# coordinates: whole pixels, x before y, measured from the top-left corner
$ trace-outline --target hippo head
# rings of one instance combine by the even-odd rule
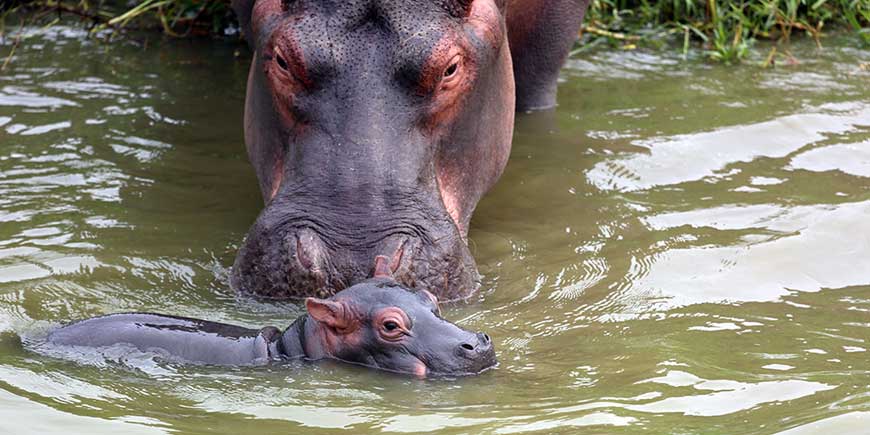
[[[501,0],[233,0],[233,5],[254,53],[249,73],[245,117],[245,137],[250,160],[255,168],[266,205],[246,237],[233,266],[232,283],[237,290],[272,297],[330,296],[372,275],[372,257],[388,255],[393,278],[402,285],[429,290],[445,301],[465,297],[477,289],[478,275],[466,241],[470,217],[481,196],[495,183],[507,162],[514,117],[514,85]]]
[[[433,376],[461,376],[477,374],[496,365],[496,359],[491,339],[486,334],[467,331],[442,318],[437,299],[427,290],[412,291],[388,278],[375,278],[352,286],[327,299],[307,298],[308,317],[305,323],[304,353],[311,359],[329,358],[386,371],[413,374],[420,377]]]

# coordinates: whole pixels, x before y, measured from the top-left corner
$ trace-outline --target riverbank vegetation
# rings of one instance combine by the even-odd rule
[[[752,45],[759,40],[773,41],[763,66],[773,64],[778,56],[789,56],[787,43],[794,37],[812,38],[821,48],[828,29],[843,29],[853,35],[860,44],[870,47],[870,0],[593,0],[575,53],[601,46],[627,50],[646,47],[680,50],[683,56],[700,55],[713,61],[729,64],[738,63],[746,59]],[[7,0],[0,0],[3,7],[2,33],[17,23],[28,22],[42,25],[51,24],[66,16],[80,20],[96,36],[109,39],[127,30],[156,30],[173,37],[209,36],[237,38],[238,25],[227,0]]]
[[[698,52],[711,60],[728,64],[738,63],[746,58],[752,45],[759,40],[773,41],[771,52],[767,55],[764,65],[772,64],[778,55],[790,56],[787,49],[788,42],[795,37],[811,37],[819,47],[823,47],[824,32],[830,29],[840,29],[855,35],[860,44],[870,47],[870,0],[667,0],[661,1],[639,0],[593,0],[587,15],[583,31],[584,43],[579,46],[579,52],[604,43],[622,49],[633,49],[639,46],[678,47],[685,58],[693,52]]]

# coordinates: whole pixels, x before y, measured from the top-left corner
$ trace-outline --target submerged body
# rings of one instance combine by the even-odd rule
[[[417,376],[459,376],[477,374],[493,366],[496,360],[491,340],[486,334],[467,331],[441,318],[436,299],[428,291],[412,292],[388,278],[376,278],[353,286],[326,300],[311,298],[306,300],[307,313],[295,321],[284,332],[273,326],[253,329],[196,319],[146,313],[115,314],[88,319],[59,328],[48,335],[48,342],[53,345],[97,347],[120,345],[132,346],[144,352],[153,352],[175,361],[217,365],[249,365],[289,359],[332,359],[387,371],[413,374]]]

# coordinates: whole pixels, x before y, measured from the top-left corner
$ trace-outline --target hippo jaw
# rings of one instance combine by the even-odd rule
[[[306,303],[308,313],[303,322],[297,322],[285,332],[283,340],[285,349],[298,349],[304,352],[304,356],[312,360],[331,359],[384,371],[413,375],[420,378],[433,377],[456,377],[476,375],[495,367],[497,362],[492,342],[487,334],[467,331],[440,317],[440,311],[435,296],[425,291],[411,292],[390,279],[376,278],[354,286],[328,299],[307,298]]]
[[[506,164],[510,146],[514,112],[513,76],[502,11],[494,0],[376,0],[345,0],[341,2],[291,2],[289,6],[278,0],[258,0],[240,16],[255,52],[249,75],[245,117],[245,136],[249,157],[256,170],[266,207],[250,230],[234,264],[231,285],[239,291],[275,298],[331,295],[371,275],[371,258],[381,254],[394,259],[394,278],[402,284],[431,291],[446,301],[467,297],[478,288],[478,273],[465,242],[471,215],[479,199],[494,184]]]

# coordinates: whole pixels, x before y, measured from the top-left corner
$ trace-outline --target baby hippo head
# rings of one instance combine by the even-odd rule
[[[376,277],[348,288],[328,299],[307,298],[306,303],[309,315],[305,328],[305,352],[311,359],[328,358],[387,371],[412,374],[420,377],[463,376],[477,374],[494,366],[496,362],[492,341],[488,335],[465,330],[442,318],[436,298],[428,290],[413,291],[400,285],[390,278]]]

